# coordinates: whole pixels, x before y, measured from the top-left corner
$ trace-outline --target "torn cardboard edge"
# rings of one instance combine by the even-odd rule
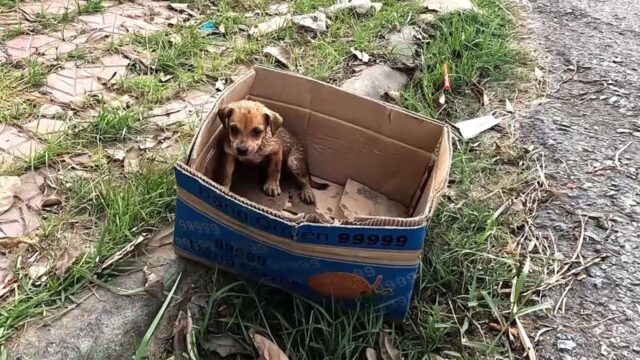
[[[283,81],[290,81],[292,86],[301,83],[307,87],[315,87],[319,92],[317,97],[324,101],[329,93],[349,99],[356,96],[334,86],[283,71],[269,69],[262,66],[256,66],[222,93],[209,116],[205,119],[192,142],[190,152],[186,162],[178,164],[178,168],[197,178],[201,183],[214,189],[242,205],[258,210],[276,218],[292,223],[299,223],[308,221],[326,223],[319,214],[309,214],[302,216],[290,215],[256,203],[223,188],[210,179],[207,165],[215,160],[214,144],[220,128],[215,123],[217,119],[215,109],[222,105],[245,98],[263,95],[253,89],[257,77],[262,77],[261,82],[270,77],[287,77]],[[369,99],[358,97],[360,101],[364,100],[372,106],[385,110],[385,119],[389,120],[393,119],[392,113],[419,120],[422,125],[431,124],[439,133],[435,135],[439,138],[433,147],[433,153],[438,154],[437,159],[433,158],[426,165],[411,197],[407,202],[411,217],[402,217],[359,215],[351,219],[342,219],[337,224],[342,225],[398,226],[403,227],[424,225],[433,212],[438,199],[446,185],[451,158],[449,129],[439,122],[427,119],[393,105]],[[276,99],[284,96],[283,91],[271,90]],[[291,109],[305,108],[294,103],[290,105]],[[355,129],[370,131],[350,122]],[[302,91],[302,89],[290,89],[284,91]],[[384,136],[393,141],[394,137]]]

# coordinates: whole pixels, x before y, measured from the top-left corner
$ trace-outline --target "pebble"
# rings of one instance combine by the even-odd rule
[[[628,133],[632,133],[632,130],[623,128],[620,128],[616,130],[616,133],[623,134]]]
[[[574,341],[570,340],[558,340],[557,342],[557,346],[560,351],[567,351],[571,352],[577,345]]]

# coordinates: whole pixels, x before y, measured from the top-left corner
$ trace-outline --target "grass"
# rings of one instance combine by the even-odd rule
[[[32,106],[20,98],[23,92],[29,88],[29,81],[24,77],[24,73],[11,67],[6,64],[0,64],[0,123],[16,123],[21,122],[29,118],[35,111]]]
[[[90,14],[101,12],[104,8],[104,5],[102,0],[86,0],[86,2],[80,5],[78,9],[78,13],[81,15]]]
[[[517,69],[526,65],[527,58],[513,43],[514,26],[509,16],[503,9],[499,0],[480,0],[476,2],[485,13],[451,14],[437,18],[429,27],[429,42],[422,51],[423,55],[420,75],[415,78],[410,91],[404,94],[402,105],[430,116],[458,120],[462,120],[480,110],[479,102],[468,91],[472,86],[487,81],[504,90],[509,85],[523,80]],[[444,64],[448,64],[453,92],[446,94],[447,106],[443,112],[434,104],[442,92],[444,81]]]
[[[152,104],[156,104],[164,102],[175,96],[179,91],[175,83],[171,82],[163,82],[159,75],[142,75],[134,77],[122,77],[118,79],[115,86],[118,91],[127,93],[145,103]]]
[[[26,76],[28,84],[33,88],[37,88],[43,86],[48,72],[45,66],[40,62],[34,59],[28,59],[26,63]]]
[[[433,217],[409,315],[405,323],[385,323],[379,310],[345,312],[330,305],[324,306],[266,287],[243,281],[229,283],[230,277],[211,272],[211,276],[193,288],[208,295],[207,307],[192,313],[200,358],[210,358],[216,355],[204,345],[211,334],[230,333],[240,338],[246,349],[253,349],[247,332],[253,328],[274,339],[294,359],[345,359],[364,358],[364,348],[376,347],[379,330],[386,329],[406,359],[429,359],[434,353],[462,359],[513,357],[523,349],[504,333],[529,311],[539,310],[529,292],[539,283],[540,261],[533,249],[513,250],[525,213],[507,210],[497,217],[496,210],[521,192],[522,187],[535,181],[518,166],[525,162],[524,154],[516,149],[497,151],[490,142],[473,145],[458,144],[454,157],[449,191]],[[414,22],[419,9],[411,3],[386,0],[380,13],[364,15],[347,12],[334,17],[327,33],[315,35],[289,27],[261,39],[241,37],[242,26],[252,26],[265,18],[244,18],[244,12],[267,8],[269,1],[244,2],[220,0],[214,13],[202,15],[225,27],[223,36],[206,37],[194,25],[181,25],[155,34],[135,35],[110,43],[111,51],[126,43],[151,53],[151,67],[139,71],[139,76],[118,79],[114,90],[133,95],[142,108],[164,102],[187,89],[211,83],[228,76],[235,66],[269,61],[260,54],[266,45],[286,45],[303,74],[336,83],[350,74],[351,47],[367,52],[376,60],[386,57],[385,39],[388,34]],[[139,173],[126,174],[105,164],[94,165],[91,179],[77,179],[65,182],[66,206],[62,214],[47,215],[45,236],[50,239],[75,220],[89,221],[97,239],[82,259],[74,264],[63,279],[50,277],[40,285],[21,275],[17,294],[0,309],[0,343],[23,324],[65,304],[68,298],[91,282],[104,280],[115,272],[115,267],[99,274],[100,265],[140,235],[149,233],[172,218],[176,184],[171,169],[150,164]],[[423,44],[421,62],[411,83],[401,94],[401,105],[426,115],[454,121],[477,113],[481,108],[467,90],[476,83],[498,94],[513,90],[519,78],[518,69],[527,59],[512,45],[515,25],[498,0],[476,0],[484,14],[467,13],[442,16],[425,29],[429,40]],[[81,149],[97,150],[101,143],[125,142],[143,127],[139,110],[103,107],[84,129],[48,143],[42,153],[32,158],[22,170],[48,165],[64,154]],[[18,95],[42,81],[41,67],[27,64],[25,75],[6,65],[0,65],[0,122],[17,122],[25,112]],[[443,63],[449,64],[453,93],[447,93],[447,107],[441,111],[432,101],[441,94]],[[296,13],[307,13],[331,4],[335,0],[295,0],[290,4]],[[91,0],[78,12],[87,13],[100,11],[102,1]],[[91,54],[80,49],[66,58],[84,60]],[[207,1],[193,0],[194,9],[211,9]],[[499,324],[504,332],[493,332],[488,324]],[[144,352],[144,341],[138,355]]]
[[[136,131],[142,118],[141,114],[134,110],[128,109],[109,107],[106,106],[101,108],[98,114],[90,123],[88,133],[99,142],[110,142],[123,140]]]
[[[3,305],[0,315],[0,343],[4,342],[17,329],[33,318],[41,317],[45,313],[62,305],[92,280],[102,263],[140,235],[148,232],[169,221],[173,210],[175,195],[175,182],[170,165],[160,168],[147,165],[140,173],[126,177],[116,177],[104,172],[94,180],[77,179],[69,183],[65,191],[68,195],[68,210],[73,217],[91,218],[99,234],[97,242],[86,256],[80,256],[62,279],[52,275],[43,283],[36,283],[27,276],[20,276],[16,295]]]

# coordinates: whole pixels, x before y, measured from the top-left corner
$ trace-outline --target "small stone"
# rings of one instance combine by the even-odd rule
[[[45,118],[41,119],[35,120],[23,126],[30,131],[44,138],[48,138],[53,136],[60,132],[62,132],[66,130],[67,125],[65,121],[48,119]]]
[[[632,136],[636,137],[640,137],[640,132],[634,132],[633,131]]]
[[[563,223],[557,223],[553,225],[554,229],[558,231],[562,232],[567,230],[567,225]]]
[[[574,341],[570,340],[558,340],[557,342],[557,346],[560,351],[571,352],[577,345]]]
[[[619,97],[615,96],[614,96],[610,98],[609,97],[608,103],[612,105],[617,103],[619,101]]]
[[[627,129],[623,128],[620,128],[616,130],[616,133],[623,134],[628,133],[632,133],[632,130]]]

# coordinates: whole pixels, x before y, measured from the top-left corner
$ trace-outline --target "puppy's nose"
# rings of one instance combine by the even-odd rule
[[[241,145],[236,147],[236,152],[237,150],[238,155],[243,156],[247,155],[248,151],[248,148],[245,146]]]

